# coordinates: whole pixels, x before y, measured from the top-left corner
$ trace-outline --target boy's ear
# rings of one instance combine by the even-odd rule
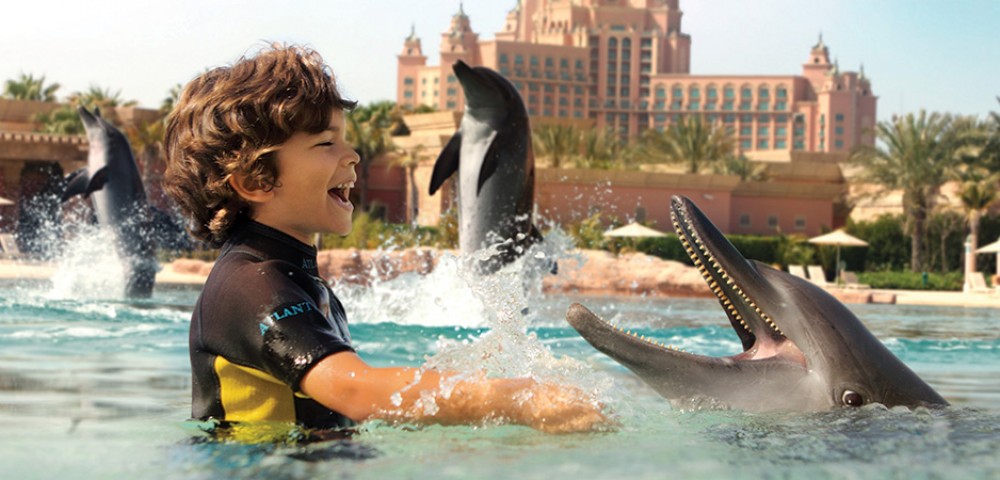
[[[240,197],[249,202],[254,203],[262,203],[272,198],[274,194],[273,189],[266,190],[252,182],[244,176],[237,173],[232,173],[227,180],[228,183]]]

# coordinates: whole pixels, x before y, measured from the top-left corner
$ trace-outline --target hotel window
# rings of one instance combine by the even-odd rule
[[[548,108],[545,108],[543,111],[543,115],[547,117],[551,117],[552,115],[552,110]]]
[[[782,139],[777,139],[775,143],[775,148],[778,149],[785,149],[787,148],[787,144],[786,140]]]
[[[414,83],[414,79],[411,77],[405,77],[404,80],[404,85],[411,85]]]
[[[554,86],[551,84],[545,84],[544,87],[544,91],[548,93],[553,93],[554,91]]]
[[[786,102],[780,101],[775,103],[775,110],[782,111],[786,110],[787,107]]]
[[[569,60],[565,58],[561,58],[560,61],[560,68],[565,69],[569,69]]]
[[[724,88],[724,98],[728,99],[732,99],[735,96],[733,88],[728,86]]]
[[[769,127],[765,126],[760,126],[758,129],[758,136],[768,136],[769,134]]]
[[[676,98],[678,97],[682,97],[683,95],[683,89],[678,86],[674,86],[672,90],[672,96]]]
[[[554,61],[552,57],[546,57],[545,60],[545,67],[548,68],[554,67]]]
[[[499,70],[500,73],[505,76],[509,76],[510,74],[510,70],[509,68],[505,66],[501,66]]]
[[[448,96],[452,96],[456,95],[457,91],[455,88],[448,88],[447,90],[447,94]]]
[[[797,230],[805,230],[806,228],[806,220],[805,216],[800,215],[795,217],[794,222],[794,229]]]
[[[757,121],[763,123],[768,123],[770,120],[770,116],[767,114],[761,114],[757,116]]]
[[[566,85],[560,85],[559,88],[560,93],[569,93],[569,87]]]
[[[515,57],[515,64],[518,65],[523,65],[523,56],[520,54],[516,54]]]
[[[568,117],[568,115],[567,110],[561,109],[560,109],[558,113],[559,117],[564,117],[562,118]]]
[[[840,126],[836,126],[838,127],[835,127],[835,134],[838,135],[843,135],[844,131],[844,128]]]
[[[671,110],[680,110],[682,107],[682,102],[683,101],[677,100],[671,103]]]
[[[500,63],[503,64],[507,63],[508,61],[508,55],[505,53],[501,53],[499,57]]]
[[[779,217],[776,215],[769,215],[767,221],[767,226],[770,228],[777,228],[779,225]]]
[[[758,141],[758,148],[761,149],[769,149],[769,141],[766,139],[762,139]]]
[[[654,105],[654,108],[660,110],[665,109],[666,102],[663,100],[657,100]]]
[[[620,79],[621,83],[629,84],[630,82],[630,76],[627,74],[622,74]]]
[[[782,137],[787,136],[787,127],[783,126],[777,126],[775,132],[776,136]]]
[[[725,125],[725,130],[726,134],[731,136],[735,134],[735,127],[730,124]]]
[[[751,103],[749,102],[741,102],[740,105],[739,109],[742,111],[747,111],[751,110]]]
[[[539,64],[539,60],[537,56],[532,55],[531,57],[530,55],[530,65],[533,66],[538,66]]]
[[[734,106],[733,102],[728,100],[723,102],[723,105],[722,110],[728,111],[732,111],[734,107]]]
[[[841,140],[835,140],[835,148],[838,149],[838,150],[843,148],[844,146],[844,142]]]
[[[696,110],[700,110],[700,103],[698,102],[691,102],[689,105],[689,110],[696,111]]]
[[[628,97],[630,95],[630,91],[629,87],[621,87],[620,92],[620,96],[624,97]]]
[[[539,90],[539,84],[537,83],[531,82],[527,85],[529,86],[529,91],[534,92]]]
[[[758,110],[761,111],[766,111],[770,110],[770,104],[767,102],[763,102],[758,105]]]
[[[775,115],[775,122],[778,123],[787,123],[787,116],[783,114],[777,114],[779,115]]]
[[[699,99],[700,97],[700,92],[699,88],[695,87],[694,87],[690,89],[689,96],[692,99]]]
[[[574,89],[574,93],[577,95],[583,95],[584,91],[582,86],[575,86]]]
[[[835,115],[835,121],[840,122],[842,122],[844,119],[844,115],[839,113]]]
[[[735,115],[731,114],[726,114],[724,117],[724,122],[728,123],[732,123],[735,122]]]
[[[793,148],[796,150],[803,150],[804,148],[804,142],[801,140],[797,140],[793,142]]]
[[[666,122],[667,118],[668,117],[664,114],[655,114],[654,117],[654,121],[658,123],[662,123]]]
[[[574,106],[577,107],[583,107],[583,99],[578,97],[574,99]]]
[[[754,118],[753,115],[741,115],[741,122],[745,123],[749,123],[753,122]]]
[[[545,105],[549,105],[553,104],[553,99],[551,96],[545,95],[547,96],[544,96],[543,102]]]
[[[819,125],[825,125],[825,114],[821,114],[819,118]]]
[[[448,101],[446,104],[446,109],[452,110],[456,108],[456,103],[453,101]]]
[[[776,90],[776,94],[777,98],[782,99],[788,98],[787,97],[787,89],[783,87],[778,87]]]
[[[759,88],[758,93],[758,98],[761,99],[769,99],[770,97],[770,93],[768,88],[763,86]]]
[[[705,106],[705,110],[707,110],[711,111],[716,110],[717,104],[714,102],[707,102]]]
[[[579,59],[575,60],[575,69],[578,70],[583,70],[584,68],[584,63],[582,59]]]
[[[752,134],[752,127],[748,126],[742,126],[740,129],[740,135],[743,136],[751,136]]]
[[[748,228],[752,226],[751,219],[751,215],[746,213],[740,215],[739,219],[739,223],[740,227]]]
[[[741,148],[744,150],[750,150],[752,147],[752,141],[749,139],[745,139],[741,141]]]
[[[804,135],[804,128],[800,126],[796,126],[794,129],[794,135],[798,137],[800,137]]]
[[[717,98],[717,89],[714,87],[709,87],[707,90],[707,98],[713,100]]]
[[[606,96],[611,97],[615,96],[616,94],[616,88],[614,87],[608,87],[606,92]]]
[[[404,97],[407,98],[412,98],[413,94],[413,92],[409,90],[405,90],[407,91],[404,91]]]
[[[752,92],[751,88],[747,87],[743,87],[741,90],[741,97],[746,98],[748,98],[752,96]]]
[[[665,98],[666,96],[666,90],[661,86],[657,86],[655,92],[656,98]]]
[[[529,94],[528,99],[528,103],[533,104],[537,102],[537,95],[531,94]]]

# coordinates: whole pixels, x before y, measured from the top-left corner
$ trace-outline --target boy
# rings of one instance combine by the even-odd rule
[[[339,96],[331,71],[316,52],[300,47],[274,46],[233,65],[210,70],[188,83],[168,120],[165,142],[167,152],[166,189],[188,217],[192,234],[221,248],[221,254],[207,280],[192,317],[190,347],[193,378],[193,417],[201,419],[295,422],[308,427],[339,428],[374,417],[416,423],[454,424],[501,420],[554,432],[591,430],[605,421],[600,406],[577,389],[538,383],[530,379],[458,379],[454,374],[410,368],[378,368],[367,365],[353,350],[343,306],[318,274],[313,240],[315,233],[350,233],[353,207],[349,200],[359,157],[344,140],[344,112],[356,104]],[[429,398],[437,408],[425,408]]]

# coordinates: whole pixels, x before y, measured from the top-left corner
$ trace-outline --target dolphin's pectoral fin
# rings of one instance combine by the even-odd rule
[[[480,192],[484,184],[496,171],[499,163],[498,160],[500,156],[499,148],[508,147],[511,145],[503,145],[508,142],[497,141],[498,131],[492,131],[487,140],[489,146],[482,162],[477,183],[477,194]]]
[[[105,166],[100,169],[92,176],[90,178],[84,193],[88,195],[103,188],[108,181],[108,168]]]
[[[461,145],[461,135],[459,131],[452,137],[443,149],[436,162],[433,169],[429,190],[429,194],[432,195],[439,189],[446,180],[458,170],[459,164]]]
[[[85,193],[89,180],[86,168],[82,168],[73,172],[66,177],[67,181],[67,186],[62,195],[60,201],[64,202],[73,196]]]

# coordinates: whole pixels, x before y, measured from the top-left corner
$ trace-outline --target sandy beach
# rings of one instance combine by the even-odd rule
[[[574,251],[576,260],[561,260],[559,274],[545,279],[543,286],[545,292],[601,296],[615,296],[648,295],[662,297],[710,297],[711,293],[695,269],[680,263],[639,254],[617,256],[601,251]],[[413,249],[394,252],[365,251],[349,249],[321,251],[318,257],[321,275],[335,282],[371,283],[374,276],[387,280],[406,272],[428,273],[436,265],[436,251],[429,249]],[[845,303],[867,303],[1000,308],[1000,293],[969,293],[948,291],[858,289],[828,288],[829,292]],[[201,288],[213,264],[197,260],[182,259],[163,265],[156,277],[157,288]],[[56,265],[48,263],[11,260],[0,260],[0,281],[14,282],[47,281],[56,271]]]

